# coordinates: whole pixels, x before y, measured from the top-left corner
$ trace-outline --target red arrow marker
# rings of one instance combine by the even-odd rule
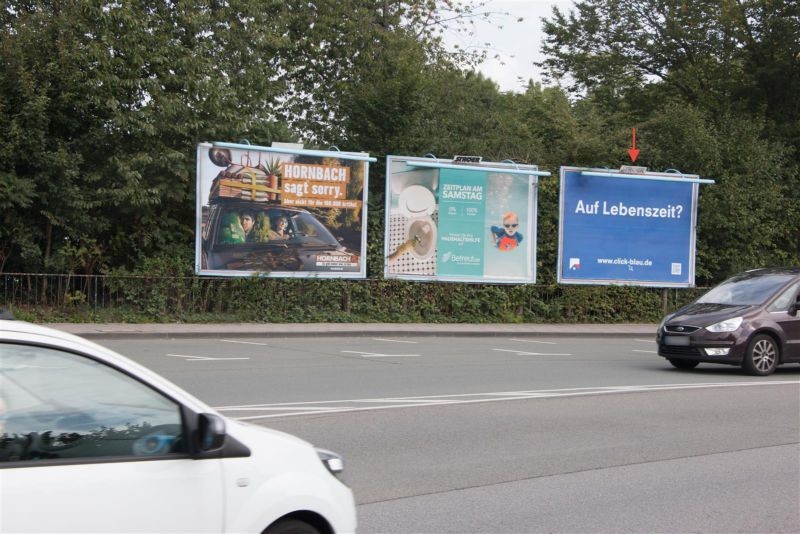
[[[636,147],[636,129],[632,127],[632,148],[628,149],[628,153],[632,161],[635,162],[638,156],[640,151]]]

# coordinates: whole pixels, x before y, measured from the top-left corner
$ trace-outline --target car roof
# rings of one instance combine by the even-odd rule
[[[51,338],[55,341],[86,342],[86,340],[77,336],[55,329],[22,321],[10,319],[0,320],[0,334],[4,339],[6,333],[11,337],[16,337],[12,334],[31,334],[47,338]]]
[[[215,202],[210,202],[209,206],[214,205],[230,209],[245,209],[262,210],[271,209],[302,213],[311,213],[307,210],[299,207],[289,206],[267,202],[247,200],[231,199],[228,199]]]
[[[763,275],[774,274],[800,274],[800,267],[769,267],[765,268],[759,268],[746,271],[744,272]]]

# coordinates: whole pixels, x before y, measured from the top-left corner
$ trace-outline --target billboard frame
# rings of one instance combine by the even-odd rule
[[[216,142],[201,142],[196,145],[196,183],[195,208],[196,212],[195,231],[195,249],[194,272],[200,276],[223,277],[302,278],[323,279],[366,279],[367,247],[368,192],[369,178],[369,163],[377,162],[376,158],[360,152],[344,152],[337,150],[313,150],[290,147],[271,147],[238,143]],[[364,162],[363,191],[361,197],[361,219],[360,224],[361,246],[359,253],[359,270],[350,272],[336,271],[292,271],[288,270],[270,271],[263,271],[228,269],[214,269],[202,268],[203,242],[203,196],[201,180],[203,176],[201,159],[204,152],[213,148],[230,149],[240,151],[315,157]],[[274,205],[264,202],[264,209],[270,207],[280,210],[280,205]]]
[[[663,172],[647,172],[643,170],[636,172],[623,172],[606,169],[564,166],[560,168],[558,255],[557,260],[557,283],[568,285],[606,285],[629,286],[675,288],[688,288],[695,287],[697,215],[699,191],[699,184],[713,184],[715,180],[701,179],[699,175],[689,174],[684,174],[674,170],[670,170]],[[564,262],[565,188],[566,172],[578,172],[582,176],[594,178],[610,178],[659,182],[678,182],[691,185],[691,217],[689,225],[689,249],[687,253],[689,274],[687,282],[672,282],[661,280],[643,280],[619,278],[615,279],[595,278],[565,278],[563,274]]]
[[[486,162],[482,161],[458,163],[453,160],[436,158],[429,155],[424,157],[412,156],[386,155],[386,182],[384,228],[384,278],[423,282],[455,282],[481,284],[534,284],[536,280],[536,266],[538,219],[538,178],[552,175],[548,171],[539,171],[538,166],[518,164],[509,160],[501,162]],[[402,162],[408,167],[419,169],[430,169],[437,170],[446,169],[471,172],[497,173],[528,176],[527,223],[525,230],[528,234],[531,253],[526,258],[531,275],[525,279],[517,278],[487,277],[448,275],[429,275],[392,273],[389,268],[390,246],[390,235],[393,194],[391,182],[393,163]]]

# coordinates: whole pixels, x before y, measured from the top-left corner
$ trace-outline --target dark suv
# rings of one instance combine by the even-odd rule
[[[769,268],[752,270],[735,275],[714,288],[692,303],[665,317],[657,331],[658,354],[666,359],[675,367],[685,369],[696,367],[700,362],[719,363],[741,366],[751,375],[770,375],[781,363],[800,362],[800,300],[800,268]]]
[[[360,272],[360,256],[343,246],[319,220],[307,210],[249,201],[228,201],[213,204],[209,207],[208,220],[203,230],[202,243],[201,270],[216,270],[262,272]],[[252,226],[246,234],[242,224],[247,217]]]

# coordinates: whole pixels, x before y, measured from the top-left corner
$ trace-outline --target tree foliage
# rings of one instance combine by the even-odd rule
[[[0,133],[3,147],[0,157],[4,187],[10,191],[1,201],[14,206],[11,223],[0,228],[0,252],[14,259],[16,269],[61,270],[67,265],[56,261],[70,250],[85,248],[87,243],[101,248],[106,265],[124,263],[192,237],[194,185],[194,146],[198,141],[254,135],[266,138],[285,130],[275,125],[271,105],[279,93],[278,66],[271,59],[287,41],[277,25],[283,15],[282,2],[170,2],[114,3],[62,0],[43,2],[7,2],[0,19],[4,32],[0,38]]]
[[[617,95],[640,91],[643,83],[658,83],[664,90],[676,93],[686,101],[717,112],[731,109],[765,113],[767,117],[777,123],[790,125],[800,119],[800,4],[786,0],[702,0],[689,2],[684,0],[582,0],[575,3],[575,10],[567,14],[555,10],[553,18],[545,22],[546,39],[542,49],[549,57],[543,62],[554,79],[571,79],[570,90],[604,90]]]
[[[483,54],[443,48],[441,29],[487,17],[485,6],[468,0],[347,0],[337,1],[221,0],[116,2],[69,0],[9,0],[0,14],[0,222],[0,271],[92,272],[145,268],[152,259],[194,243],[195,145],[202,141],[248,139],[257,144],[300,139],[310,146],[368,151],[380,159],[369,171],[368,274],[377,278],[383,270],[384,155],[477,154],[488,160],[534,163],[556,175],[560,165],[615,167],[625,163],[631,126],[639,127],[640,162],[653,170],[675,168],[718,180],[701,191],[697,250],[699,283],[709,283],[742,268],[798,261],[800,206],[800,4],[786,0],[578,0],[568,14],[557,11],[546,22],[543,49],[550,88],[532,81],[522,93],[503,93],[493,81],[471,70]],[[556,177],[540,181],[537,262],[541,283],[554,282],[558,239],[558,183]],[[337,224],[352,226],[353,221],[331,213]]]
[[[740,269],[799,262],[800,236],[796,222],[800,198],[800,4],[786,0],[703,0],[691,3],[681,0],[579,0],[568,14],[555,10],[544,27],[547,36],[541,49],[549,56],[542,62],[552,80],[561,81],[576,100],[576,107],[589,103],[595,105],[611,130],[638,125],[640,146],[646,146],[638,162],[659,170],[674,168],[714,178],[718,183],[702,188],[698,232],[698,273],[702,280],[711,282]]]

